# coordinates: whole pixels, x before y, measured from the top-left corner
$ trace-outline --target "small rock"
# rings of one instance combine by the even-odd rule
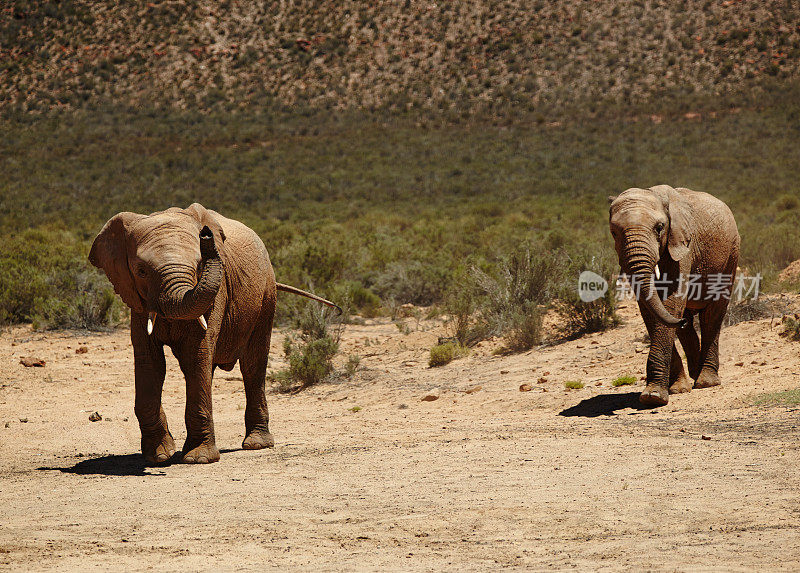
[[[438,400],[439,396],[435,394],[431,394],[424,396],[422,399],[422,401],[433,401]]]
[[[735,363],[735,366],[742,367],[744,363],[742,362],[739,362]]]
[[[28,422],[28,418],[19,418],[19,421],[22,423],[26,423]]]
[[[102,416],[97,412],[93,412],[89,417],[90,421],[94,422],[102,420]]]
[[[79,346],[75,351],[76,354],[84,354],[88,353],[88,347],[86,346]]]
[[[751,362],[752,365],[757,365],[759,364],[758,361],[754,360],[752,361]]]
[[[546,371],[542,373],[542,376],[546,376],[545,377],[549,375],[551,373],[548,371]]]
[[[507,370],[500,370],[500,374],[502,375],[503,374],[507,374],[510,372]]]
[[[597,381],[599,382],[595,383],[595,386],[602,386],[603,384],[603,382],[601,381]]]
[[[594,345],[596,344],[598,344],[600,343],[596,340],[594,340],[590,343]]]
[[[472,394],[477,392],[481,390],[482,388],[482,386],[476,386],[463,391],[467,394]]]
[[[122,420],[123,422],[127,422],[128,420],[127,416],[126,418],[125,416]]]
[[[112,421],[112,418],[106,417],[108,418],[104,418],[104,421],[108,422]]]
[[[544,387],[541,390],[544,392],[548,392],[548,389]]]
[[[548,379],[545,377],[540,377],[537,382],[539,384],[544,384],[548,382]]]
[[[399,409],[408,409],[409,406],[407,404],[403,403],[398,406]]]
[[[39,358],[33,357],[27,356],[29,357],[21,357],[20,362],[23,366],[28,367],[44,367],[46,364],[45,360]]]
[[[712,439],[710,436],[702,435],[700,439],[708,441]]]
[[[5,428],[10,428],[10,422],[6,421],[8,422],[5,422]]]
[[[520,385],[519,390],[521,392],[528,392],[532,390],[532,386],[529,384],[525,383],[525,384]]]

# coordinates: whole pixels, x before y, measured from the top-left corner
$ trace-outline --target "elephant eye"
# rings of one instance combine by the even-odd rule
[[[136,268],[136,273],[139,277],[144,278],[147,276],[147,271],[145,267],[141,266],[140,266]]]
[[[657,224],[656,222],[655,229],[656,233],[660,235],[664,229],[664,225],[662,222],[658,222]]]

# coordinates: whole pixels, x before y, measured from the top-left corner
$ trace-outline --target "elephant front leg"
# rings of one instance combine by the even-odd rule
[[[144,334],[144,324],[138,329],[135,316],[131,326],[131,336],[134,348],[135,376],[135,405],[134,410],[141,430],[141,448],[147,464],[153,465],[168,462],[176,452],[174,440],[168,428],[166,416],[161,403],[163,384],[165,378],[166,368],[163,346],[149,339]]]
[[[216,445],[212,412],[212,383],[213,369],[210,351],[201,350],[187,354],[183,352],[178,352],[178,360],[186,380],[186,401],[185,420],[187,432],[187,437],[183,447],[183,463],[210,463],[219,461],[220,453]]]

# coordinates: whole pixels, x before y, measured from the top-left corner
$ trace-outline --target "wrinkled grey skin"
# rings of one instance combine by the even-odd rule
[[[738,260],[740,239],[733,215],[724,203],[709,194],[662,185],[647,189],[628,189],[612,200],[610,208],[610,228],[622,271],[636,278],[642,286],[638,303],[651,340],[651,345],[647,363],[647,384],[640,396],[641,402],[648,405],[668,404],[669,394],[691,391],[693,378],[695,389],[720,385],[718,348],[720,331],[730,298],[722,297],[718,300],[704,300],[708,291],[709,275],[721,273],[730,277],[729,289],[732,293]],[[687,298],[688,288],[679,289],[679,275],[688,282],[690,275],[700,275],[700,301]],[[662,301],[652,287],[656,264],[663,280],[670,279],[666,298]],[[686,354],[689,377],[675,346],[676,333]],[[693,324],[693,316],[699,313],[700,340]]]
[[[246,433],[242,448],[259,449],[273,446],[265,394],[267,360],[276,301],[276,283],[268,254],[260,238],[249,228],[195,203],[186,209],[173,208],[147,216],[128,212],[120,213],[108,221],[93,243],[89,259],[96,266],[103,269],[117,292],[131,309],[131,338],[134,350],[136,399],[135,409],[142,435],[142,451],[148,464],[170,461],[176,450],[161,403],[162,388],[166,371],[164,346],[170,347],[186,379],[186,401],[185,420],[187,431],[182,460],[186,463],[207,463],[219,460],[220,454],[215,442],[211,395],[212,375],[217,366],[230,371],[239,360],[246,393],[245,425]],[[155,313],[152,335],[147,332],[148,313]],[[207,320],[207,330],[199,323],[201,315]]]

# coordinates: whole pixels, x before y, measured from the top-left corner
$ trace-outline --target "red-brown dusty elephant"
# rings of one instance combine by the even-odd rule
[[[265,394],[265,379],[277,289],[312,297],[334,307],[329,301],[275,282],[274,274],[266,248],[256,233],[241,223],[224,217],[196,203],[185,209],[173,208],[146,216],[129,212],[119,213],[109,220],[94,241],[89,256],[92,264],[104,270],[117,292],[131,309],[131,338],[134,350],[135,380],[135,411],[142,434],[142,451],[149,464],[166,462],[172,458],[176,449],[161,403],[162,389],[166,371],[164,345],[171,348],[186,379],[186,399],[185,420],[187,432],[182,459],[184,463],[207,463],[219,460],[220,454],[215,442],[211,393],[213,372],[216,366],[229,371],[239,361],[246,394],[244,449],[259,449],[275,445],[268,427],[268,412]]]
[[[638,303],[651,340],[650,352],[647,362],[647,384],[640,397],[642,404],[667,405],[670,393],[689,392],[692,387],[674,343],[676,333],[686,354],[688,371],[696,389],[719,385],[719,334],[733,288],[739,253],[740,239],[734,218],[729,208],[721,201],[708,194],[664,185],[646,189],[628,189],[612,200],[610,208],[610,226],[622,271],[627,274],[638,291]],[[700,340],[693,324],[693,317],[698,312],[700,321]],[[656,278],[664,291],[657,293]]]

